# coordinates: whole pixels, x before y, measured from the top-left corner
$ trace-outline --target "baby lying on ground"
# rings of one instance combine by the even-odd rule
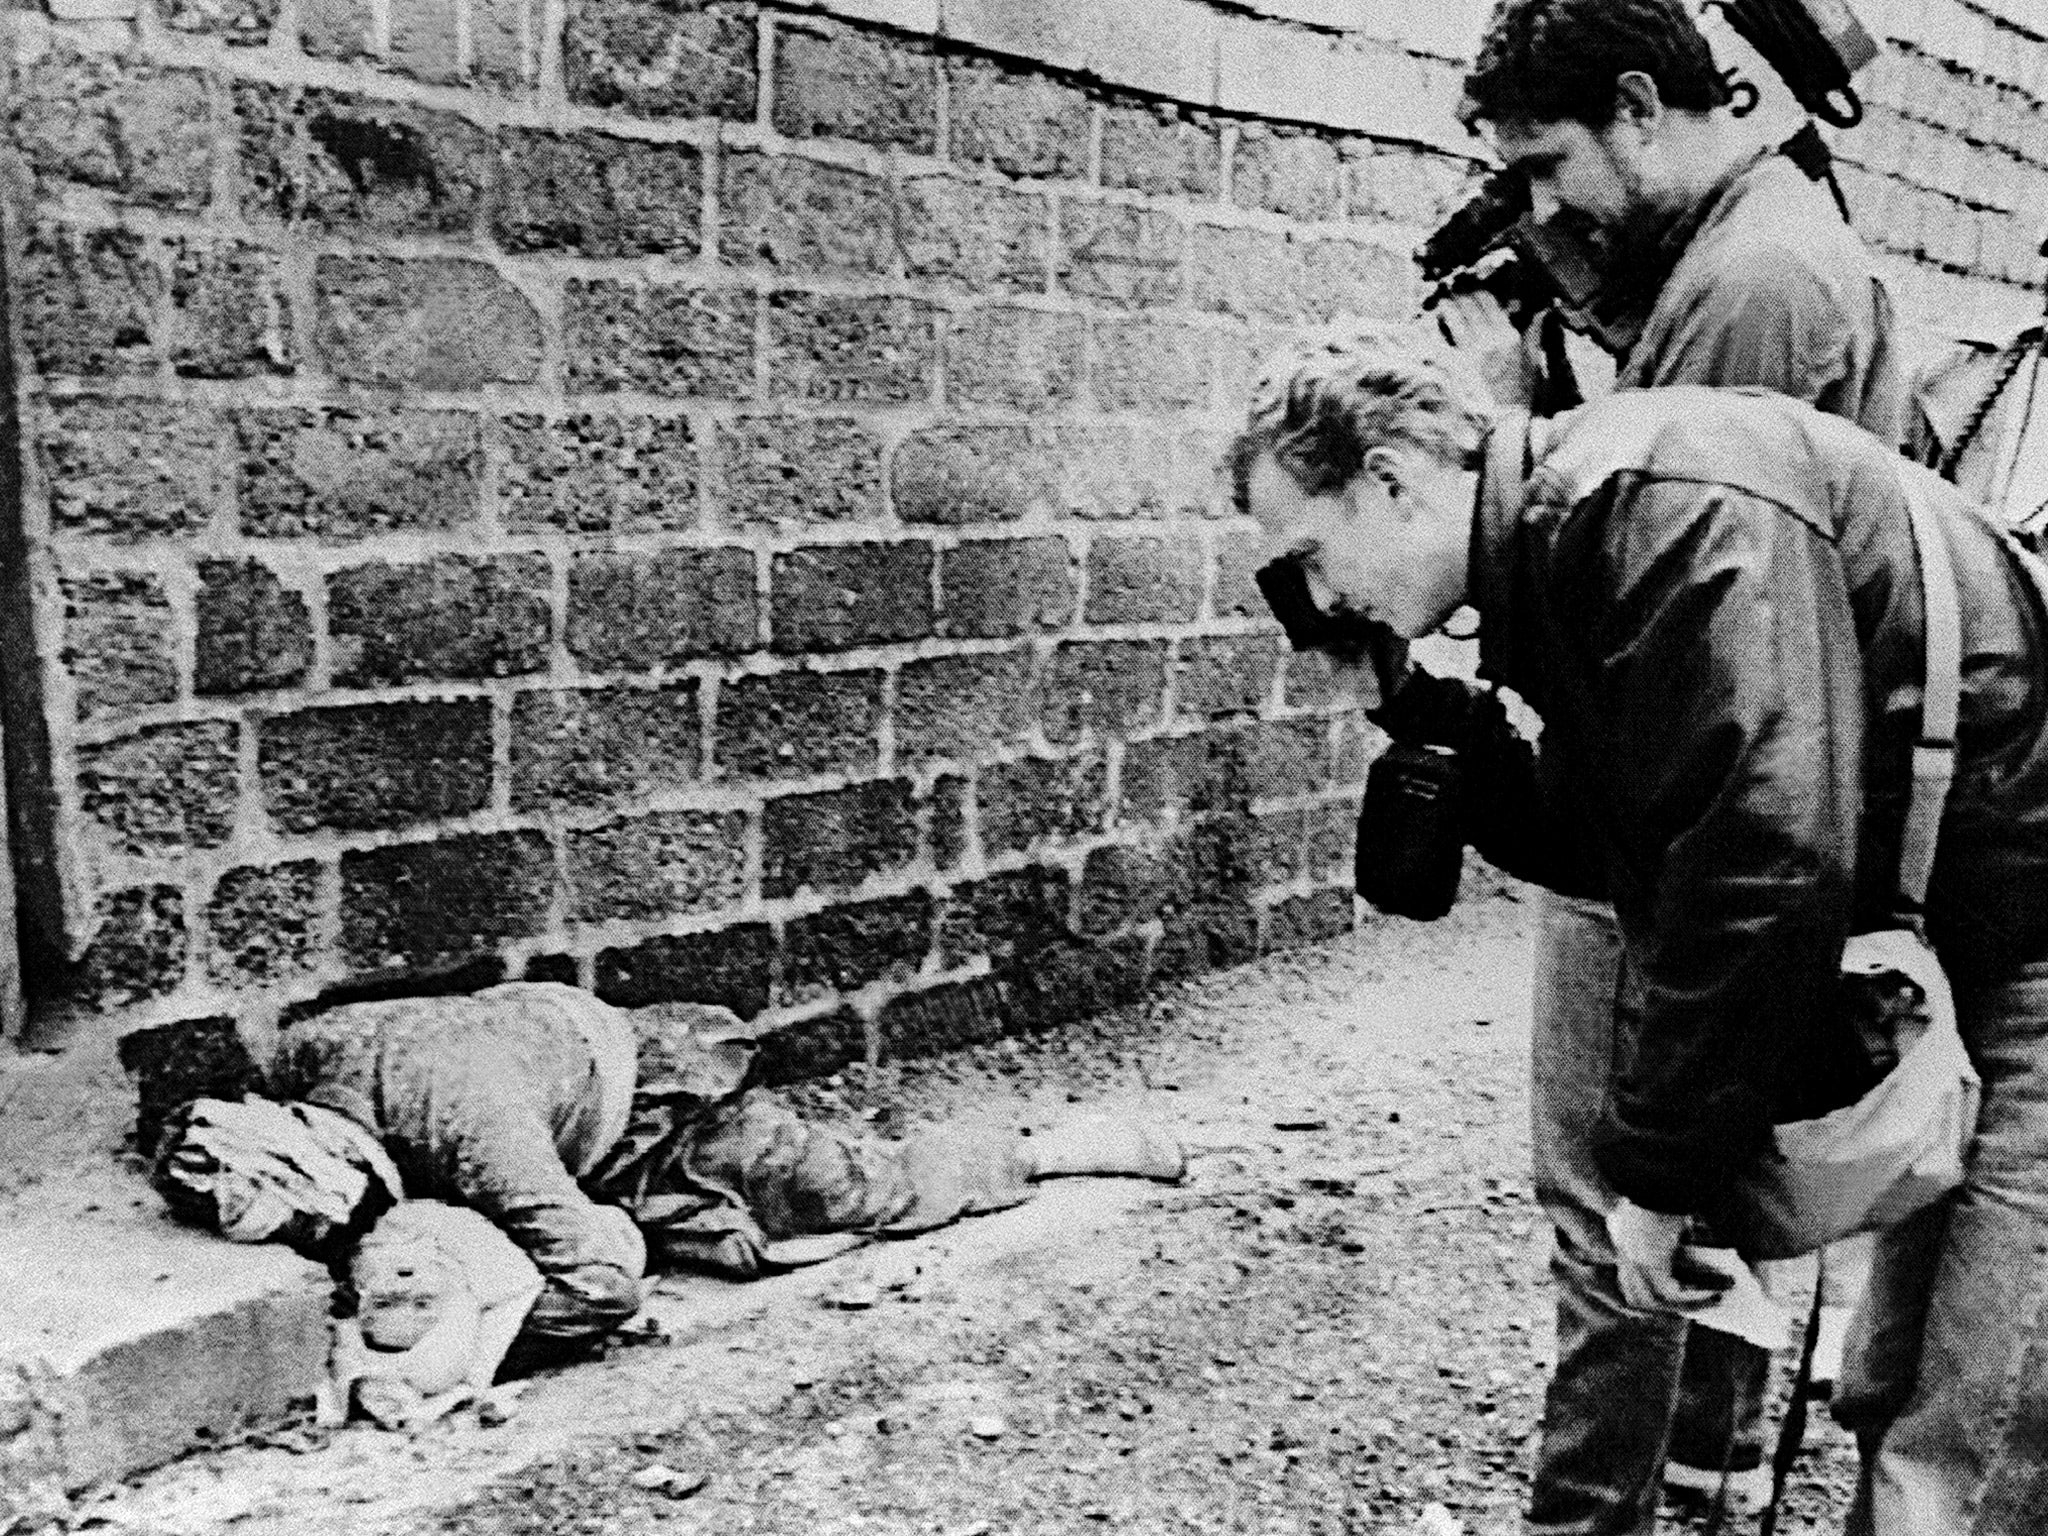
[[[279,1240],[333,1265],[411,1247],[414,1272],[355,1289],[371,1303],[362,1330],[371,1354],[406,1355],[404,1306],[427,1312],[433,1286],[493,1295],[499,1324],[509,1303],[503,1284],[464,1279],[464,1248],[445,1217],[411,1209],[434,1200],[482,1214],[534,1268],[540,1286],[513,1329],[480,1326],[461,1370],[422,1357],[420,1403],[494,1375],[559,1359],[618,1327],[638,1311],[645,1270],[696,1264],[739,1279],[824,1258],[878,1235],[910,1234],[1027,1200],[1033,1180],[1067,1174],[1113,1174],[1177,1181],[1185,1166],[1177,1141],[1145,1127],[1094,1116],[1034,1134],[945,1126],[896,1140],[852,1136],[805,1121],[772,1093],[747,1086],[756,1046],[728,1010],[686,1003],[622,1011],[573,986],[515,982],[477,994],[346,1005],[290,1027],[263,1077],[270,1099],[196,1100],[172,1116],[159,1143],[154,1179],[176,1214],[239,1241]],[[382,1380],[404,1374],[387,1359]]]

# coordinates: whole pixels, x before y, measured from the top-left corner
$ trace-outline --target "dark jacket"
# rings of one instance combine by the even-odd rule
[[[1846,933],[1882,922],[1889,909],[1922,676],[1921,602],[1901,480],[1920,475],[1932,489],[1961,589],[1965,659],[1958,777],[1948,803],[1929,900],[1929,932],[1961,985],[2048,954],[2048,665],[2041,614],[2023,573],[1956,492],[1864,432],[1797,402],[1764,392],[1663,389],[1620,393],[1532,429],[1527,486],[1511,484],[1522,454],[1491,452],[1473,554],[1473,599],[1482,616],[1482,671],[1526,697],[1571,765],[1567,824],[1590,834],[1621,921],[1625,957],[1615,1078],[1597,1154],[1617,1191],[1655,1210],[1696,1211],[1828,1069],[1825,1000]],[[1580,851],[1523,835],[1511,850],[1479,850],[1536,879]],[[1501,807],[1498,824],[1526,828],[1542,820]]]

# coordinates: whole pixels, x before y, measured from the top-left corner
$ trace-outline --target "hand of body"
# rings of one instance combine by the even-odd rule
[[[1683,1241],[1690,1218],[1686,1215],[1651,1211],[1623,1198],[1606,1215],[1607,1232],[1616,1254],[1619,1287],[1625,1304],[1639,1311],[1684,1313],[1710,1305],[1733,1282],[1728,1274],[1691,1259]]]

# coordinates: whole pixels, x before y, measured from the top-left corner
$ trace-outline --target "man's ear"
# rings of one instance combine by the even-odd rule
[[[1642,70],[1624,71],[1616,80],[1614,119],[1615,126],[1632,125],[1647,133],[1654,133],[1661,123],[1665,110],[1657,84],[1652,77]]]
[[[1409,483],[1408,468],[1400,452],[1390,445],[1383,444],[1372,448],[1365,455],[1363,470],[1392,498],[1398,498]]]

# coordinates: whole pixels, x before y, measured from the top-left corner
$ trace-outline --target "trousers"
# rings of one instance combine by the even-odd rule
[[[1728,1335],[1691,1326],[1683,1317],[1633,1312],[1621,1300],[1604,1218],[1616,1198],[1595,1166],[1592,1147],[1610,1075],[1621,943],[1610,906],[1545,892],[1540,898],[1532,1034],[1532,1146],[1536,1192],[1554,1227],[1552,1273],[1557,1292],[1557,1358],[1546,1393],[1527,1524],[1531,1536],[1645,1536],[1654,1529],[1666,1459],[1673,1456],[1694,1466],[1742,1470],[1760,1465],[1768,1353]]]
[[[1851,1325],[1831,1410],[1857,1438],[1861,1455],[1860,1480],[1847,1527],[1851,1536],[2021,1536],[2048,1530],[2048,959],[1987,985],[1953,975],[1960,1031],[1984,1085],[1982,1104],[1962,1188],[1947,1200],[1878,1236],[1865,1300]]]

